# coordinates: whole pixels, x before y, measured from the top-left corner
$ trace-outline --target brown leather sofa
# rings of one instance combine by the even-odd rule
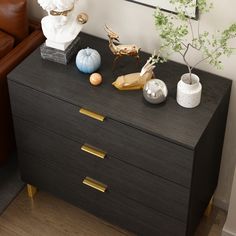
[[[26,0],[0,0],[0,166],[10,155],[10,153],[14,150],[15,146],[12,122],[6,77],[9,72],[37,47],[44,41],[44,37],[42,31],[38,22],[29,21],[27,15],[27,5]]]

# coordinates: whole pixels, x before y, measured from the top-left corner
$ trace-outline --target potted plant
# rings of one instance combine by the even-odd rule
[[[201,98],[201,93],[202,87],[198,76],[192,73],[193,69],[198,65],[204,61],[208,61],[212,65],[218,69],[222,69],[222,63],[219,58],[223,55],[230,56],[234,49],[230,45],[230,40],[236,37],[236,23],[231,25],[223,31],[217,31],[216,34],[211,34],[206,31],[200,32],[199,22],[193,22],[187,15],[188,7],[196,7],[200,15],[204,13],[209,12],[212,7],[212,3],[207,3],[207,0],[169,0],[170,3],[174,5],[177,14],[166,14],[157,8],[155,15],[155,23],[160,35],[162,41],[160,51],[166,55],[161,55],[166,59],[170,54],[169,50],[173,51],[170,53],[179,53],[181,56],[188,69],[188,73],[184,74],[181,78],[177,86],[177,103],[184,107],[191,108],[199,105]],[[201,59],[200,59],[194,63],[190,63],[190,55],[193,49],[201,53]]]

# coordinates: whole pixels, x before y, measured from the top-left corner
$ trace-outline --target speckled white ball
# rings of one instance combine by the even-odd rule
[[[101,74],[97,73],[94,73],[90,75],[90,83],[95,86],[97,86],[101,84],[102,82],[102,78]]]

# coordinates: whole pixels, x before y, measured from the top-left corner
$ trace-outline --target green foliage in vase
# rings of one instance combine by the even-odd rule
[[[222,63],[220,59],[222,55],[230,56],[235,48],[230,47],[230,40],[236,38],[236,23],[231,25],[223,31],[217,31],[216,34],[211,34],[207,31],[200,32],[200,21],[194,22],[187,16],[187,12],[189,7],[196,7],[200,15],[208,12],[212,9],[213,5],[206,0],[199,0],[195,1],[191,0],[167,0],[174,5],[177,14],[167,14],[162,11],[158,8],[155,13],[155,23],[158,31],[162,40],[160,51],[163,55],[165,61],[171,53],[167,52],[172,49],[172,53],[179,53],[182,57],[184,62],[187,66],[190,74],[190,83],[192,83],[191,75],[193,70],[197,65],[206,60],[212,65],[219,69],[223,68],[222,67]],[[201,52],[202,58],[191,66],[187,57],[191,49]]]

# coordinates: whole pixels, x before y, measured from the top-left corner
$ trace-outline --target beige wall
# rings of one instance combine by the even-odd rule
[[[81,4],[81,8],[86,10],[90,17],[89,22],[84,26],[84,31],[100,37],[107,37],[103,28],[105,23],[112,27],[114,31],[119,32],[121,41],[123,43],[137,43],[144,51],[152,53],[154,49],[158,47],[159,43],[158,35],[155,28],[153,15],[154,9],[146,7],[123,0],[79,0]],[[232,91],[228,122],[223,154],[219,183],[216,193],[216,204],[220,205],[226,209],[229,201],[234,169],[236,162],[236,90],[236,86],[234,81]],[[236,0],[230,0],[222,1],[218,0],[211,0],[214,4],[214,9],[207,15],[200,18],[201,29],[212,31],[223,28],[231,23],[236,22],[236,15],[235,11],[236,7]],[[224,69],[219,71],[206,64],[201,64],[198,68],[236,80],[236,75],[235,71],[236,63],[236,54],[230,58],[223,58]],[[42,16],[43,12],[38,5],[36,0],[28,0],[29,4],[29,12],[31,16],[38,18]],[[182,62],[180,57],[174,55],[171,59]],[[236,48],[236,41],[232,43]]]

